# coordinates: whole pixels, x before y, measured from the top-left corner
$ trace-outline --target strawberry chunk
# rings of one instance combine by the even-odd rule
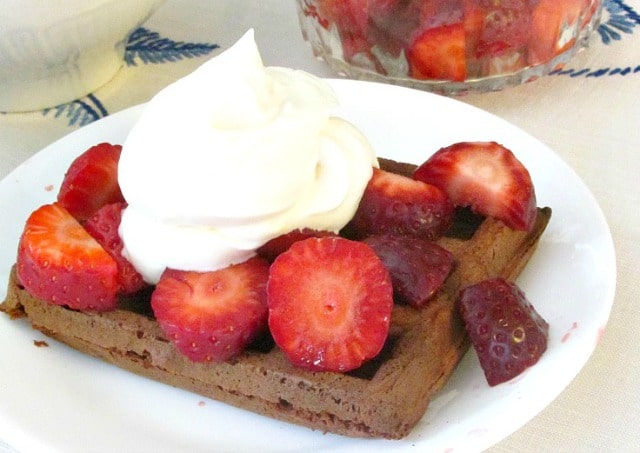
[[[221,362],[227,360],[243,351],[266,327],[267,317],[266,288],[269,272],[268,262],[256,257],[244,262],[211,272],[198,272],[167,269],[162,275],[151,297],[151,305],[156,319],[170,341],[174,343],[180,352],[194,362]]]
[[[479,2],[484,12],[484,21],[477,52],[479,57],[500,55],[514,51],[523,50],[527,45],[529,39],[531,27],[531,10],[527,0],[510,0],[501,2],[487,1]]]
[[[516,285],[496,277],[465,288],[461,293],[458,301],[461,315],[489,385],[494,386],[512,379],[537,362],[547,348],[548,332],[548,324],[536,311],[532,304],[527,300],[524,294]]]
[[[445,191],[456,206],[469,206],[477,213],[499,219],[512,228],[522,230],[530,230],[533,226],[536,214],[536,198],[533,184],[529,173],[522,163],[507,148],[494,142],[461,142],[439,150],[415,171],[413,177],[417,180],[438,186]]]
[[[584,0],[539,0],[533,10],[532,15],[531,38],[529,42],[528,53],[529,64],[533,65],[545,63],[573,46],[580,32],[581,22],[580,16],[584,7]]]
[[[445,193],[437,187],[411,178],[375,168],[373,174],[366,188],[356,213],[345,229],[345,233],[355,238],[363,238],[372,234],[385,234],[412,235],[431,240],[438,238],[448,229],[452,222],[454,211],[453,205]]]
[[[410,76],[417,79],[426,79],[464,81],[467,75],[465,43],[465,26],[462,22],[427,29],[418,36],[408,51],[407,56],[410,67]]]
[[[17,267],[18,279],[28,292],[35,297],[59,305],[65,305],[77,310],[105,311],[115,308],[117,301],[116,294],[118,286],[116,281],[117,265],[115,261],[69,212],[57,203],[45,205],[33,212],[27,220],[18,246]]]
[[[426,305],[440,288],[451,271],[454,264],[454,257],[450,252],[433,242],[410,236],[375,235],[367,238],[363,241],[370,246],[382,261],[390,274],[396,299],[418,308]]]
[[[329,231],[320,231],[307,228],[295,230],[272,239],[257,249],[257,254],[271,262],[279,255],[290,248],[293,243],[312,237],[317,237],[334,236],[335,234]]]
[[[75,159],[67,170],[57,197],[58,203],[72,214],[75,218],[81,222],[85,220],[101,207],[107,204],[124,201],[117,179],[117,168],[122,146],[105,143],[101,143],[90,148]]]
[[[121,220],[122,211],[126,207],[126,203],[121,202],[106,205],[97,210],[84,224],[85,228],[90,235],[95,238],[117,263],[118,271],[117,277],[119,288],[119,292],[123,294],[132,294],[148,286],[144,281],[140,273],[138,273],[132,264],[122,255],[123,243],[118,231]]]
[[[389,274],[383,264],[368,245],[338,237],[312,238],[297,242],[286,252],[281,254],[272,264],[268,286],[269,326],[275,342],[294,365],[310,370],[344,372],[358,368],[365,361],[374,357],[381,351],[388,335],[393,304],[393,292]]]

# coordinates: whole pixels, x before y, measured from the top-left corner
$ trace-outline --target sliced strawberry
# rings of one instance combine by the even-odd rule
[[[144,281],[142,277],[128,260],[122,255],[123,243],[118,232],[121,219],[122,211],[127,205],[123,202],[119,202],[106,205],[97,210],[85,223],[84,226],[91,236],[95,238],[115,260],[118,266],[118,274],[117,278],[119,286],[119,292],[126,294],[131,294],[140,290],[148,286]]]
[[[450,252],[433,242],[410,236],[375,235],[366,238],[364,242],[370,246],[382,261],[390,274],[396,299],[415,307],[422,307],[426,305],[442,285],[454,266],[454,257]]]
[[[529,40],[531,25],[531,11],[528,0],[504,0],[497,2],[490,0],[484,0],[479,3],[484,13],[483,29],[480,38],[477,51],[478,57],[491,56],[498,56],[524,50]]]
[[[31,214],[27,221],[18,246],[17,271],[19,280],[28,292],[35,297],[59,305],[66,305],[73,309],[103,311],[115,308],[117,301],[116,262],[85,230],[71,214],[57,203],[42,206]]]
[[[200,362],[210,361],[219,362],[224,361],[238,354],[261,333],[266,326],[267,317],[266,290],[269,268],[268,263],[260,258],[253,258],[248,261],[212,272],[197,272],[166,269],[151,296],[151,305],[156,318],[169,340],[175,344],[179,351],[193,361]]]
[[[370,0],[318,0],[318,10],[321,15],[327,19],[336,23],[338,27],[346,30],[350,30],[355,33],[363,35],[365,34],[368,21],[368,4]]]
[[[463,22],[440,26],[426,30],[417,37],[407,52],[407,57],[410,68],[410,76],[417,79],[426,79],[460,81],[465,81],[467,74],[465,47],[465,26]]]
[[[465,43],[467,60],[468,64],[477,58],[477,50],[484,27],[484,23],[486,14],[484,9],[478,4],[477,0],[463,0],[464,22],[466,43]],[[470,75],[468,70],[468,76]]]
[[[396,234],[401,235],[408,234],[432,240],[442,235],[452,223],[454,208],[447,196],[442,190],[432,185],[403,176],[379,169],[374,169],[373,175],[366,188],[357,211],[345,230],[346,234],[355,238],[363,238],[372,234]]]
[[[101,207],[107,204],[124,201],[117,179],[117,168],[122,146],[105,143],[101,143],[90,148],[73,161],[66,173],[59,191],[57,199],[61,206],[67,209],[75,218],[81,222],[85,220]]]
[[[277,237],[269,241],[260,247],[257,251],[258,255],[266,259],[271,262],[280,254],[289,249],[292,244],[301,240],[313,237],[335,236],[335,234],[329,231],[321,231],[305,228],[301,229],[298,229]]]
[[[393,301],[392,287],[388,271],[370,247],[365,244],[337,237],[312,238],[297,242],[286,252],[281,254],[272,264],[268,286],[269,326],[274,340],[294,365],[315,371],[328,371],[345,372],[359,367],[363,362],[376,356],[382,348],[388,335]]]
[[[320,17],[335,25],[342,42],[342,45],[345,58],[349,61],[356,55],[361,52],[370,53],[371,46],[366,40],[368,25],[368,0],[318,0],[318,12]]]
[[[476,213],[500,219],[511,228],[530,231],[534,223],[536,214],[536,198],[533,184],[529,172],[510,150],[494,142],[461,142],[439,150],[417,169],[412,177],[416,179],[439,187],[446,192],[456,206],[470,206]]]
[[[532,13],[532,27],[531,38],[528,44],[528,60],[531,65],[541,64],[545,63],[573,46],[580,32],[581,22],[580,17],[584,4],[584,0],[539,0]]]
[[[514,284],[499,278],[484,281],[466,288],[461,293],[458,301],[462,318],[483,370],[489,385],[494,386],[520,375],[524,370],[538,362],[547,347],[548,333],[548,324],[536,311],[520,289]]]

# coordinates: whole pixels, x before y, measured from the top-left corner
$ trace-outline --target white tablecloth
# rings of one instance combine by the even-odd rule
[[[617,254],[618,284],[612,313],[605,334],[590,360],[576,378],[554,402],[521,429],[492,448],[494,452],[567,451],[640,451],[640,348],[638,342],[640,289],[635,272],[640,265],[640,183],[640,16],[640,0],[606,0],[602,24],[589,49],[576,57],[559,73],[525,85],[500,92],[467,96],[460,99],[500,116],[541,140],[558,153],[582,178],[593,193],[604,212],[611,229]],[[314,59],[300,34],[293,0],[220,0],[208,2],[193,0],[168,0],[132,38],[127,51],[128,62],[112,81],[87,98],[47,111],[19,114],[0,114],[0,178],[4,176],[26,159],[51,142],[99,118],[145,101],[170,82],[190,72],[207,58],[232,44],[249,28],[253,27],[266,64],[300,68],[322,76],[335,76],[324,64]],[[148,44],[166,38],[164,50],[153,52]]]

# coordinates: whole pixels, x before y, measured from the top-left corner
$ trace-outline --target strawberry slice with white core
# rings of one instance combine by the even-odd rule
[[[536,215],[536,196],[532,180],[528,171],[509,149],[495,142],[460,142],[439,150],[417,169],[413,175],[414,179],[435,185],[445,191],[456,206],[468,206],[478,214],[496,218],[503,221],[507,226],[515,229],[529,231],[533,226]]]
[[[151,298],[151,305],[156,319],[167,336],[186,357],[195,362],[219,362],[224,361],[238,354],[260,334],[266,326],[267,318],[266,288],[269,272],[269,264],[261,258],[252,258],[247,261],[218,270],[209,272],[184,271],[169,269],[165,270],[155,288]]]
[[[346,372],[354,369],[380,352],[388,335],[393,304],[393,294],[389,273],[375,253],[368,245],[338,237],[308,238],[293,244],[289,250],[278,256],[272,265],[268,285],[269,327],[276,343],[294,365],[314,371]]]
[[[462,81],[467,77],[467,71],[465,53],[465,30],[464,23],[445,25],[428,29],[421,34],[412,45],[407,53],[410,66],[410,75],[417,79],[428,79]]]
[[[31,295],[57,305],[65,305],[77,310],[104,311],[114,309],[117,303],[117,264],[109,254],[80,224],[69,212],[57,203],[42,206],[31,214],[26,223],[18,246],[17,273],[19,281]]]

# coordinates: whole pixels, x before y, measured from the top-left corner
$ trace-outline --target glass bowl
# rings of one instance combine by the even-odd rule
[[[534,80],[562,66],[579,50],[587,46],[590,36],[600,22],[602,0],[296,0],[302,35],[311,45],[314,55],[326,61],[337,73],[350,78],[386,82],[448,95],[492,91]]]

